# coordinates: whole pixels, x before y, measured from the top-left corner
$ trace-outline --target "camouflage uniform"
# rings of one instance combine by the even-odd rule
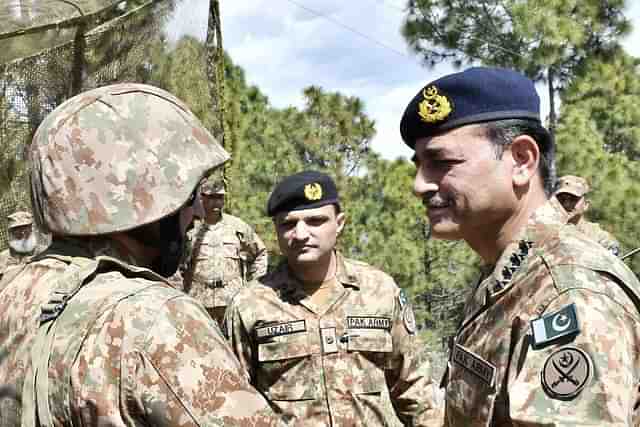
[[[35,254],[40,252],[44,249],[36,247],[31,253],[19,253],[9,248],[1,252],[0,253],[0,279],[2,278],[3,274],[7,268],[19,265],[26,262]],[[22,211],[18,211],[8,216],[8,225],[7,229],[10,230],[13,228],[24,226],[31,226],[33,221],[30,213]],[[31,231],[35,234],[35,229]]]
[[[604,247],[616,256],[620,256],[620,244],[616,238],[612,234],[605,230],[597,223],[591,222],[581,218],[575,225],[578,230],[593,240],[594,240]]]
[[[226,308],[235,294],[251,280],[262,276],[267,272],[268,257],[265,245],[251,227],[239,218],[223,213],[221,219],[215,224],[209,224],[202,220],[190,233],[189,241],[194,245],[191,254],[191,265],[185,276],[185,291],[201,302],[210,313],[216,308]],[[222,315],[216,319],[222,326],[223,316],[223,309]]]
[[[227,328],[232,346],[242,365],[249,371],[252,384],[261,391],[289,425],[312,426],[375,426],[398,425],[398,416],[406,425],[426,425],[432,421],[434,404],[429,364],[421,353],[415,335],[415,322],[410,304],[390,276],[363,263],[345,259],[338,254],[338,268],[336,277],[341,286],[339,291],[330,295],[324,309],[315,306],[301,288],[301,284],[291,273],[286,262],[276,270],[238,293],[227,312]]]
[[[3,274],[6,269],[10,267],[19,265],[27,261],[31,255],[23,254],[19,254],[14,252],[9,249],[0,252],[0,280]]]
[[[611,252],[616,256],[620,256],[620,244],[616,238],[610,233],[602,228],[598,223],[590,222],[585,219],[584,211],[579,213],[569,212],[570,220],[575,225],[579,231],[600,244]],[[581,177],[568,175],[559,178],[556,190],[552,199],[558,200],[558,194],[566,193],[583,200],[590,191],[590,187],[587,181]],[[585,200],[587,207],[589,202]]]
[[[31,145],[32,193],[35,220],[53,234],[52,247],[10,276],[0,294],[0,387],[5,397],[0,402],[0,426],[73,425],[171,425],[192,426],[271,425],[275,420],[265,399],[249,385],[247,378],[217,327],[197,301],[170,287],[164,278],[147,268],[110,235],[160,221],[165,231],[173,233],[189,202],[200,180],[229,156],[181,102],[163,90],[139,84],[119,84],[96,89],[79,95],[61,105],[42,122]]]
[[[443,383],[446,387],[446,426],[575,426],[579,425],[616,426],[640,425],[638,384],[640,380],[640,305],[638,280],[624,264],[570,226],[565,225],[565,213],[548,204],[538,209],[516,241],[506,248],[490,274],[480,281],[466,305],[463,320],[455,337]]]

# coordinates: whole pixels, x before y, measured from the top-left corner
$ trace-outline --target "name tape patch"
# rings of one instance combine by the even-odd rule
[[[306,324],[305,320],[295,320],[297,321],[284,322],[256,328],[256,334],[257,338],[261,339],[265,339],[280,336],[306,331]]]
[[[354,316],[347,316],[346,321],[348,329],[374,329],[391,330],[391,322],[390,318],[382,317]]]
[[[495,387],[496,367],[487,361],[476,355],[458,344],[455,344],[453,352],[453,361],[465,369],[469,371],[481,379],[490,387]]]

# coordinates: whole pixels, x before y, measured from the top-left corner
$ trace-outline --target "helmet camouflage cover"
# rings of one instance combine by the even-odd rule
[[[30,151],[33,212],[37,223],[56,235],[95,235],[124,231],[157,221],[179,210],[189,199],[200,181],[229,158],[228,154],[216,140],[182,102],[166,91],[148,85],[127,83],[102,87],[82,93],[66,101],[47,116],[36,131]]]

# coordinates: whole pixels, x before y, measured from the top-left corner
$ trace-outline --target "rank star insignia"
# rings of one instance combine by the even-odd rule
[[[309,184],[305,185],[304,190],[304,194],[307,199],[308,200],[312,201],[319,200],[322,198],[322,187],[317,183],[311,183],[313,184]]]
[[[439,94],[437,88],[434,86],[430,86],[422,91],[424,99],[418,104],[418,114],[423,121],[429,123],[435,123],[446,119],[452,111],[452,106],[450,100],[445,96]]]
[[[576,347],[562,347],[550,355],[545,361],[541,375],[541,380],[544,391],[549,397],[560,400],[570,400],[577,396],[589,383],[593,375],[593,363],[590,356],[584,351]]]

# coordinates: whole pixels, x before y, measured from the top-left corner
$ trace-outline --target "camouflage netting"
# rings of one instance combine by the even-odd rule
[[[163,85],[155,80],[153,72],[159,63],[170,57],[172,47],[184,37],[191,37],[205,43],[209,52],[201,64],[215,94],[216,85],[215,68],[211,65],[221,54],[219,21],[213,12],[217,12],[217,0],[210,0],[216,7],[211,9],[209,0],[125,0],[4,0],[0,6],[0,147],[0,250],[6,247],[6,216],[16,210],[30,210],[28,178],[28,167],[25,156],[32,135],[44,116],[66,99],[86,89],[117,82],[132,81]],[[174,90],[178,97],[184,97]]]

